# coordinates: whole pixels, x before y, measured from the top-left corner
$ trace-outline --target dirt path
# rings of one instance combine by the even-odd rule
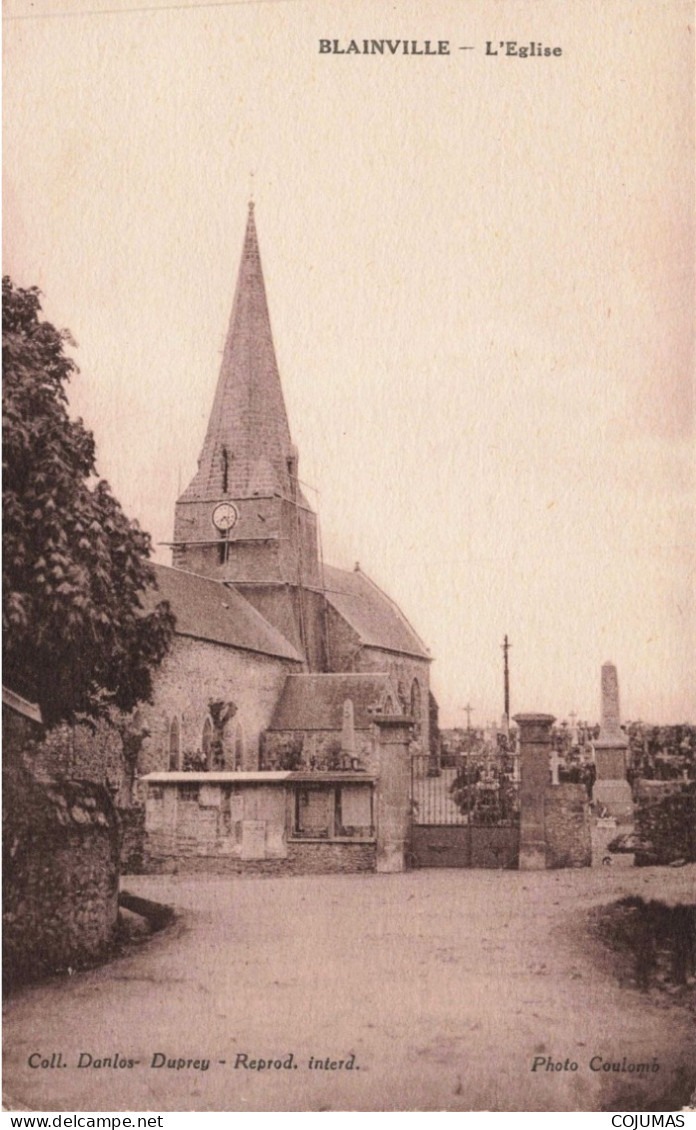
[[[696,1037],[687,1015],[670,1000],[620,987],[604,955],[584,934],[587,909],[630,893],[694,901],[696,866],[681,869],[609,870],[530,873],[475,871],[423,871],[391,876],[319,876],[276,879],[130,878],[123,884],[133,893],[175,905],[183,914],[176,924],[135,952],[97,970],[54,980],[12,995],[5,1007],[5,1089],[11,1104],[34,1110],[278,1110],[530,1110],[673,1109],[696,1084]],[[659,1069],[645,1075],[589,1069],[594,1056],[620,1064],[657,1062]],[[237,1058],[286,1060],[293,1053],[293,1067],[260,1071],[235,1065]],[[139,1060],[133,1067],[77,1067],[81,1055]],[[210,1061],[208,1067],[151,1067],[155,1052],[175,1060]],[[578,1064],[577,1070],[531,1070],[536,1057]],[[309,1060],[345,1061],[355,1055],[353,1068],[309,1069]],[[29,1067],[33,1052],[45,1060],[61,1052],[61,1067]]]

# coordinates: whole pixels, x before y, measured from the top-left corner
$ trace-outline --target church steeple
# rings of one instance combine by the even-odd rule
[[[291,439],[275,353],[254,215],[254,204],[250,203],[236,290],[215,396],[197,471],[181,500],[207,499],[271,493],[292,494],[291,478],[297,460]]]
[[[298,481],[298,457],[291,438],[273,341],[253,208],[250,204],[232,311],[214,401],[196,473],[175,506],[173,564],[177,567],[232,583],[275,626],[305,654],[312,669],[321,669],[323,644],[317,609],[321,585],[316,516],[306,501]]]

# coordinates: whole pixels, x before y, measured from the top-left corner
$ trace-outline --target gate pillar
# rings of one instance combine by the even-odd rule
[[[410,826],[410,775],[411,765],[410,746],[413,730],[413,718],[403,715],[376,715],[373,720],[377,728],[377,816],[376,871],[381,872],[399,872],[405,870],[405,849]]]
[[[514,720],[519,726],[520,760],[520,827],[519,870],[546,869],[546,845],[544,815],[544,793],[549,782],[549,764],[551,742],[551,728],[555,719],[552,715],[535,713],[515,715]]]

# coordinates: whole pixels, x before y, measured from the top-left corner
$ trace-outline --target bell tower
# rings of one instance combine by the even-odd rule
[[[309,670],[323,670],[323,655],[320,606],[323,601],[317,537],[317,520],[301,489],[298,476],[298,452],[292,443],[275,353],[254,216],[254,205],[250,203],[236,289],[217,386],[197,471],[175,506],[173,566],[231,583],[306,656]]]

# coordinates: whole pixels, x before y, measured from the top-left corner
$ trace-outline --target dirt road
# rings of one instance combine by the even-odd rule
[[[696,1085],[696,1035],[685,1011],[668,996],[621,987],[605,951],[586,935],[587,910],[627,894],[695,900],[696,866],[622,871],[607,869],[557,872],[419,871],[390,876],[320,876],[289,878],[138,877],[123,881],[127,890],[178,907],[179,921],[135,951],[98,970],[58,978],[11,995],[5,1006],[5,1092],[15,1109],[71,1111],[178,1110],[224,1111],[413,1110],[569,1111],[674,1109]],[[288,1065],[258,1070],[258,1060],[273,1060]],[[156,1066],[171,1060],[188,1066]],[[623,1070],[604,1071],[605,1061]],[[649,1072],[629,1068],[649,1063]],[[547,1062],[566,1066],[548,1071]]]

